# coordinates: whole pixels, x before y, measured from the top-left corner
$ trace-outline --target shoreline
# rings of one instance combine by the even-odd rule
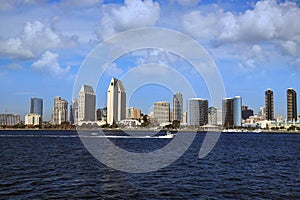
[[[186,129],[182,129],[180,130],[170,130],[170,132],[187,132],[208,133],[213,133],[220,132],[223,134],[273,134],[271,133],[280,134],[300,134],[300,131],[296,131],[276,130],[245,130],[233,129],[232,131],[222,130],[217,131],[215,130],[198,130]],[[3,129],[0,129],[0,133],[2,131],[96,131],[101,130],[105,132],[117,132],[122,131],[127,132],[125,131],[132,132],[161,132],[161,131],[165,132],[168,130],[163,130],[143,129],[31,129],[25,128],[27,129],[17,128],[7,128]]]

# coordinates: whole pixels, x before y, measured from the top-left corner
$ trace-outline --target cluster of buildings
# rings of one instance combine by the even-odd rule
[[[112,78],[108,86],[106,107],[102,108],[96,109],[96,95],[92,87],[88,85],[82,85],[76,99],[73,99],[69,109],[68,102],[57,95],[54,99],[53,109],[50,123],[54,125],[60,125],[66,123],[82,126],[84,124],[96,125],[100,126],[105,125],[115,125],[128,127],[139,126],[146,120],[154,126],[165,126],[170,124],[176,120],[183,126],[187,126],[196,128],[200,126],[216,126],[228,128],[247,127],[264,128],[281,127],[300,126],[297,114],[297,95],[295,90],[291,88],[287,88],[287,119],[280,116],[274,116],[274,92],[270,89],[265,90],[265,106],[260,108],[258,114],[255,116],[253,110],[242,104],[242,98],[238,96],[222,99],[222,108],[214,107],[209,107],[208,100],[201,98],[189,98],[186,102],[186,112],[184,112],[183,97],[181,93],[174,94],[172,103],[165,101],[154,102],[153,107],[153,111],[147,115],[142,115],[140,108],[126,107],[126,91],[122,81],[115,78]],[[41,126],[43,119],[43,99],[34,97],[30,99],[30,113],[25,116],[25,124],[29,127]],[[0,114],[0,125],[12,126],[21,122],[20,115],[9,114]]]

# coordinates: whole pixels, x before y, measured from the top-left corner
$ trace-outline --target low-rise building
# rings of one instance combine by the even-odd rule
[[[25,117],[25,125],[27,125],[29,127],[38,126],[42,124],[42,120],[41,115],[34,113],[30,113],[32,114],[27,114]]]

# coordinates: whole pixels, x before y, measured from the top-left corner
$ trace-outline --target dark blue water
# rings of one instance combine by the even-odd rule
[[[198,159],[199,149],[205,134],[199,132],[194,142],[188,150],[179,160],[167,167],[155,172],[140,174],[131,174],[113,170],[100,163],[85,149],[75,132],[69,131],[0,131],[0,199],[7,199],[75,199],[89,198],[94,199],[300,199],[300,135],[286,134],[222,134],[215,148],[203,159]],[[140,139],[117,138],[112,141],[123,148],[133,151],[150,151],[166,145],[172,139]]]

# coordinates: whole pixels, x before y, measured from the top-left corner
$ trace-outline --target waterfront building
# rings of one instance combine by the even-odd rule
[[[27,125],[29,127],[40,126],[42,124],[41,115],[34,113],[29,113],[31,114],[27,114],[25,117],[25,125]]]
[[[254,116],[254,114],[253,110],[249,109],[248,106],[242,106],[242,119],[246,120],[247,119],[251,116]]]
[[[72,104],[70,106],[70,120],[69,118],[70,124],[75,124],[75,126],[78,122],[78,101],[79,100],[75,99],[73,101],[72,99]]]
[[[58,124],[58,125],[68,121],[68,102],[66,100],[62,99],[60,99],[62,98],[58,96],[54,98],[54,104],[52,116],[52,124]]]
[[[21,122],[21,120],[20,115],[12,114],[0,114],[0,126],[12,126],[17,124]]]
[[[222,101],[222,120],[223,126],[228,127],[233,126],[234,122],[233,117],[234,117],[233,112],[233,99],[231,98],[224,98]]]
[[[126,118],[129,119],[136,119],[136,120],[140,119],[141,115],[141,110],[139,108],[129,107],[131,108],[127,108],[127,114]]]
[[[103,108],[97,109],[96,114],[97,112],[96,116],[97,114],[97,120],[100,121],[105,121],[106,123],[107,119],[107,108],[105,107]]]
[[[266,116],[266,120],[270,120],[270,121],[274,120],[274,95],[272,90],[271,89],[267,89],[265,92],[265,104],[266,114],[265,112]]]
[[[43,117],[43,99],[34,97],[33,96],[30,100],[30,113],[35,113],[40,115],[42,119]]]
[[[179,122],[183,122],[183,98],[181,93],[177,93],[173,95],[173,101],[172,116],[171,114],[172,118],[172,122],[174,120],[178,120]]]
[[[183,124],[187,124],[187,112],[183,112],[183,116],[182,119],[183,117],[182,122]]]
[[[287,91],[287,120],[290,121],[297,121],[297,95],[295,90],[291,88],[288,88]]]
[[[155,102],[154,104],[154,108],[153,117],[155,122],[159,124],[166,123],[170,122],[170,103],[165,101],[160,101],[162,102]]]
[[[191,126],[202,126],[208,123],[208,102],[206,99],[198,98],[189,98],[187,102],[188,112],[187,110],[188,116],[188,125]]]
[[[260,107],[259,111],[258,112],[258,117],[260,117],[264,119],[266,118],[266,113],[265,115],[266,111],[265,107]]]
[[[224,98],[222,101],[222,118],[223,126],[229,127],[233,126],[234,127],[240,127],[242,124],[242,99],[240,96],[236,96],[233,98]]]
[[[222,125],[222,110],[220,108],[214,107],[209,107],[208,110],[208,124],[210,125],[214,125],[214,126],[218,125]]]
[[[122,81],[115,78],[112,78],[109,85],[107,92],[107,122],[108,124],[112,124],[122,120],[126,118],[126,93],[125,88],[123,85]]]
[[[92,87],[88,85],[82,85],[78,97],[78,122],[81,121],[95,121],[96,103],[96,96]]]

